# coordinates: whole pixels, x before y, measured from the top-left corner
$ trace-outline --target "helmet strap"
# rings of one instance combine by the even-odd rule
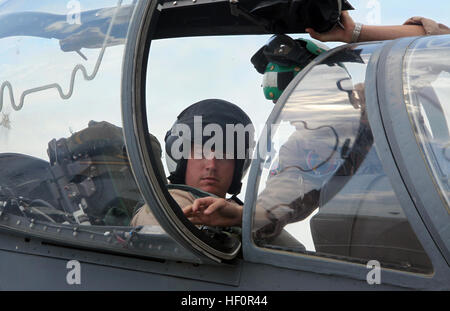
[[[170,174],[170,175],[168,178],[171,184],[185,184],[185,175],[187,167],[187,160],[185,159],[181,159],[177,164],[176,170]]]

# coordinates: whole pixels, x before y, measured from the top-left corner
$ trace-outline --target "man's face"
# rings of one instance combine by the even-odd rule
[[[205,157],[198,159],[191,157],[187,162],[186,174],[185,181],[186,185],[191,186],[216,195],[220,197],[224,198],[232,182],[234,172],[235,160],[233,159],[216,159],[213,153]]]

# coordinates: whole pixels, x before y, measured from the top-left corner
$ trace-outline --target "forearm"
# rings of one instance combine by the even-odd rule
[[[381,26],[367,25],[363,25],[361,31],[358,42],[373,41],[398,39],[396,38],[415,36],[422,36],[426,34],[424,28],[419,25],[411,25],[389,26]]]
[[[374,25],[362,25],[362,29],[356,42],[391,40],[403,37],[430,35],[450,34],[450,28],[433,20],[421,17],[412,17],[406,21],[403,25],[386,26]],[[335,26],[332,30],[326,33],[318,33],[310,28],[305,29],[311,36],[313,38],[324,42],[329,41],[335,41],[349,43],[357,37],[357,31],[354,32],[356,24],[347,11],[343,11],[341,17],[341,21],[344,27]]]

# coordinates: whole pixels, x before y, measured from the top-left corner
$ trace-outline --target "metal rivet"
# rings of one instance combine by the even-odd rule
[[[173,5],[177,5],[177,1],[175,1],[174,0]]]

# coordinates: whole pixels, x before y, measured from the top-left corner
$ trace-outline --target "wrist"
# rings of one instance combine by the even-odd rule
[[[347,43],[354,43],[359,42],[359,40],[361,33],[363,25],[364,24],[359,23],[355,23],[354,26],[351,36],[350,41]]]
[[[242,226],[243,212],[243,206],[239,205],[238,206],[237,213],[237,217],[235,218],[235,222],[234,226],[238,226],[238,227]]]

